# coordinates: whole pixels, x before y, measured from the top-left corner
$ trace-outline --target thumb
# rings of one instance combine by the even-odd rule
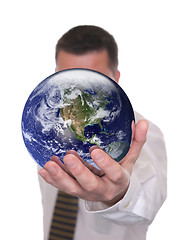
[[[137,159],[138,158],[142,148],[146,141],[146,137],[149,125],[148,121],[146,120],[141,120],[137,122],[137,123],[134,127],[134,135],[132,141],[131,146],[129,151],[125,157],[120,163],[131,175],[132,169]]]

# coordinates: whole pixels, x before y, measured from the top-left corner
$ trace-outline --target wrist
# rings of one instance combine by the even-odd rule
[[[112,200],[108,201],[103,201],[102,203],[106,204],[109,208],[110,207],[114,205],[121,200],[122,200],[126,193],[129,187],[129,185],[125,188],[123,189],[125,190],[123,190],[116,195]]]

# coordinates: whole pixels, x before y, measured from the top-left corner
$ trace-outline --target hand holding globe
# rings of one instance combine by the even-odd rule
[[[110,78],[98,72],[85,69],[71,69],[56,73],[43,81],[34,89],[26,103],[23,113],[22,124],[22,131],[25,144],[29,152],[39,165],[43,167],[38,173],[46,180],[54,186],[69,193],[91,201],[99,201],[108,202],[109,205],[124,195],[128,187],[130,175],[134,164],[145,141],[145,137],[148,125],[146,121],[142,121],[135,125],[135,134],[132,135],[131,127],[134,120],[133,110],[128,98],[122,89]]]

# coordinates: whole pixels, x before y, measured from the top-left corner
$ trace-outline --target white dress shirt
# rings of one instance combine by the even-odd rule
[[[163,136],[159,128],[149,121],[149,128],[147,136],[147,141],[143,147],[139,157],[135,163],[131,177],[129,188],[124,198],[112,207],[107,207],[106,205],[99,202],[92,202],[79,199],[79,207],[74,240],[132,240],[145,240],[148,227],[153,220],[160,207],[166,198],[167,184],[167,175],[166,177],[167,161],[165,147]],[[50,228],[50,226],[58,190],[49,184],[47,184],[40,176],[39,178],[40,186],[42,195],[44,228],[44,240],[47,240]],[[136,122],[143,118],[140,114],[135,113]]]

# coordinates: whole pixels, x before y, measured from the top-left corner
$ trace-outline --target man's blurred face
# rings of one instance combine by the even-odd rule
[[[119,71],[116,71],[115,75],[110,68],[109,65],[109,61],[108,54],[106,50],[96,51],[92,51],[85,54],[76,55],[62,50],[60,50],[58,54],[56,65],[56,72],[59,71],[66,69],[75,68],[85,68],[95,70],[100,72],[110,77],[116,81],[117,83],[119,80],[120,75]]]

